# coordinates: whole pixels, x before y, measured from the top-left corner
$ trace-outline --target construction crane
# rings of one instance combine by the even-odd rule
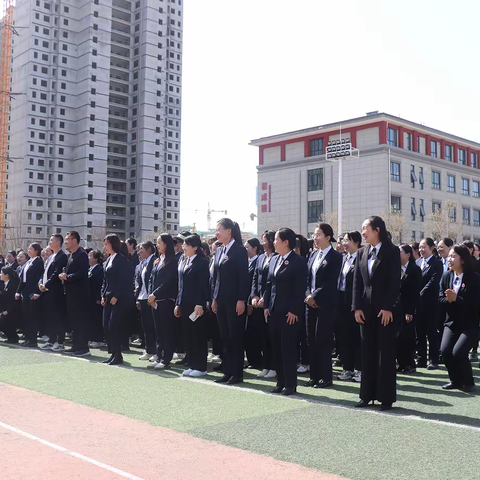
[[[227,210],[217,210],[211,209],[210,204],[209,202],[208,204],[208,208],[205,212],[205,210],[195,210],[195,214],[200,212],[205,213],[206,211],[207,215],[207,228],[210,232],[211,228],[212,213],[222,213],[226,215],[227,215]]]

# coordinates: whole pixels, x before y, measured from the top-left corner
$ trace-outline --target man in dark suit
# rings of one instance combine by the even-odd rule
[[[127,238],[126,242],[128,253],[128,259],[132,264],[134,271],[140,262],[139,256],[137,250],[137,240],[132,237],[128,239]]]
[[[65,242],[67,250],[70,252],[64,272],[59,275],[59,279],[63,282],[66,297],[67,313],[68,319],[73,331],[73,344],[71,349],[65,351],[65,353],[71,353],[75,356],[88,356],[91,354],[88,346],[88,324],[87,320],[88,310],[89,288],[88,276],[89,264],[88,257],[83,248],[79,245],[80,241],[80,235],[75,231],[71,231],[66,234]]]
[[[44,309],[49,329],[49,340],[41,348],[45,350],[51,350],[57,352],[64,351],[65,329],[64,321],[66,312],[65,295],[62,283],[58,276],[64,271],[67,264],[67,255],[62,251],[63,239],[62,234],[53,234],[49,241],[49,247],[55,252],[46,260],[44,273],[39,283],[39,290],[42,292]]]

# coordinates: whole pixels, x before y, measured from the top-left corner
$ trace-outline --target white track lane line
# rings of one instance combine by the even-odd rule
[[[53,443],[35,436],[29,433],[7,424],[0,422],[0,427],[10,431],[46,446],[94,465],[98,467],[111,472],[128,479],[133,480],[143,480],[142,478],[131,474],[94,459],[90,458],[78,453]]]

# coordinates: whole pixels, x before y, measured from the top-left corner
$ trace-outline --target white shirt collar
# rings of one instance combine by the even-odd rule
[[[424,257],[423,261],[425,264],[428,263],[433,256],[433,254],[431,255],[427,258],[425,259]]]
[[[154,256],[152,253],[147,259],[147,261],[146,259],[147,266],[150,261]]]
[[[236,240],[232,238],[230,242],[226,245],[224,246],[226,247],[225,250],[225,254],[227,254],[229,250],[235,241]]]
[[[117,253],[113,253],[110,257],[110,263],[113,263],[115,256],[116,258]]]
[[[347,259],[350,259],[348,260],[352,261],[356,258],[358,251],[358,250],[352,254],[347,254]],[[348,257],[348,255],[349,255],[351,256]]]
[[[283,260],[287,259],[290,254],[291,254],[292,250],[291,249],[288,253],[283,256]]]
[[[325,248],[325,249],[320,252],[322,257],[325,257],[331,249],[332,248],[330,244],[329,246]]]
[[[382,244],[380,241],[376,246],[372,246],[371,244],[370,248],[369,253],[373,251],[373,249],[377,249],[376,250],[377,255],[378,253],[379,252],[382,245]]]
[[[8,280],[8,281],[4,283],[4,288],[7,288],[8,284],[10,280]]]
[[[460,284],[463,278],[464,273],[462,271],[462,273],[458,275],[455,272],[454,275],[454,281],[457,278],[459,278],[459,282]]]
[[[197,256],[197,254],[192,255],[189,259],[188,257],[188,264],[191,264],[193,261]]]
[[[258,255],[255,255],[255,256],[249,259],[249,263],[251,263],[257,259],[258,257]]]

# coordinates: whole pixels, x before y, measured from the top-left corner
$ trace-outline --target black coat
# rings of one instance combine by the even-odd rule
[[[21,302],[15,300],[15,295],[19,284],[19,280],[17,277],[16,279],[12,278],[8,283],[8,284],[3,290],[0,295],[0,312],[7,311],[10,319],[14,316],[15,318],[19,314]]]
[[[351,308],[353,301],[353,288],[354,274],[357,263],[358,253],[354,259],[346,275],[345,280],[346,278],[345,287],[345,304]],[[341,271],[342,272],[345,263],[348,257],[344,256]]]
[[[174,258],[167,263],[162,264],[159,262],[155,265],[154,265],[150,276],[148,292],[149,294],[153,294],[157,300],[176,299],[178,291],[178,268],[176,259]]]
[[[458,292],[456,302],[449,303],[444,293],[448,289],[453,289],[453,283],[455,275],[453,271],[448,271],[443,275],[441,285],[441,292],[438,300],[443,310],[446,314],[445,325],[459,331],[471,329],[473,327],[478,327],[480,308],[480,275],[474,271],[469,274],[464,274],[461,285]]]
[[[248,266],[249,285],[250,287],[249,292],[249,296],[248,298],[250,304],[251,302],[251,291],[253,283],[253,279],[258,261],[258,255],[253,261],[249,261]]]
[[[38,289],[38,283],[41,278],[43,274],[44,269],[44,265],[42,260],[39,256],[34,258],[34,259],[26,273],[26,282],[23,281],[23,274],[24,266],[22,269],[20,277],[20,281],[17,289],[17,293],[20,293],[24,299],[29,298],[33,294],[40,294],[40,291]]]
[[[307,260],[292,251],[283,263],[275,276],[275,270],[279,262],[283,261],[280,254],[270,261],[266,290],[264,296],[264,308],[265,308],[280,314],[285,314],[289,313],[299,316],[305,311],[305,295],[307,279]]]
[[[269,269],[269,265],[274,259],[277,254],[275,251],[269,262],[265,253],[260,255],[257,260],[255,270],[253,274],[252,284],[251,291],[251,297],[256,297],[262,298],[264,295],[266,289],[268,273]]]
[[[400,305],[403,315],[412,315],[416,313],[418,305],[422,281],[422,273],[420,267],[414,262],[408,262],[405,274],[401,280],[400,299]]]
[[[391,244],[383,243],[373,265],[372,272],[372,277],[370,278],[368,270],[368,257],[370,246],[362,247],[358,252],[357,257],[356,267],[354,271],[353,298],[352,306],[354,310],[362,310],[366,317],[374,315],[376,318],[381,310],[394,311],[400,292],[400,282],[401,270],[400,253],[398,247]]]
[[[104,277],[102,287],[102,297],[109,301],[113,296],[124,303],[133,300],[134,293],[133,288],[133,264],[123,255],[118,252],[112,262],[106,261],[104,265]]]
[[[96,265],[92,271],[89,270],[88,277],[90,290],[90,294],[91,298],[94,302],[101,301],[101,294],[104,277],[104,270],[102,265]]]
[[[432,256],[428,262],[428,266],[422,271],[422,278],[420,296],[420,307],[423,311],[430,308],[435,310],[437,307],[439,295],[439,287],[443,272],[443,264],[441,260]]]
[[[140,262],[139,257],[137,252],[136,251],[132,254],[134,255],[129,256],[128,259],[132,264],[134,270],[137,266],[138,266]]]
[[[88,297],[89,291],[88,277],[89,263],[88,256],[82,247],[79,247],[75,253],[68,255],[67,263],[65,269],[65,273],[67,273],[67,279],[64,283],[65,291],[67,295],[74,295],[78,298],[83,297]]]
[[[47,271],[47,280],[44,285],[47,290],[49,291],[48,294],[60,295],[64,295],[63,285],[61,281],[58,277],[64,270],[66,266],[68,258],[64,251],[60,250],[56,255],[53,261],[49,265]],[[40,283],[44,280],[41,278]]]
[[[206,303],[210,301],[209,278],[209,264],[208,259],[196,256],[191,265],[185,269],[180,269],[178,278],[179,282],[178,295],[176,301],[176,305],[181,306],[185,305],[192,306],[202,306],[205,310],[206,306]]]
[[[143,284],[142,272],[145,265],[146,260],[144,260],[135,268],[135,298],[137,298],[142,288]],[[154,266],[155,258],[153,255],[148,263],[147,268],[145,274],[145,287],[148,294],[148,288],[151,274]]]

